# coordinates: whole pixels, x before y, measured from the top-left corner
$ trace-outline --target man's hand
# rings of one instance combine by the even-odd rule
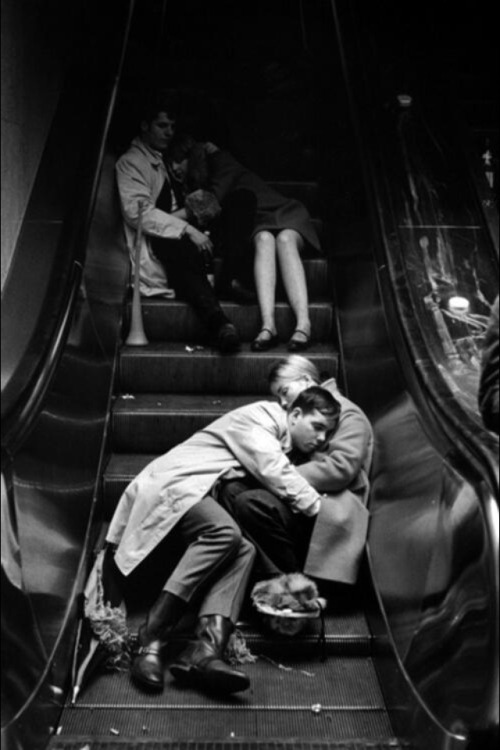
[[[188,225],[185,233],[188,238],[195,244],[199,251],[207,251],[213,254],[213,244],[208,236],[191,225]]]

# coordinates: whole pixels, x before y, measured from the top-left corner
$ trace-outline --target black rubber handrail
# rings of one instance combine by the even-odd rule
[[[31,271],[28,253],[32,248],[21,233],[12,264],[13,268],[6,282],[2,299],[2,347],[6,349],[6,362],[2,361],[2,430],[1,434],[2,456],[11,456],[29,432],[42,403],[62,353],[70,327],[81,282],[87,241],[112,114],[115,104],[135,0],[128,0],[128,5],[121,4],[121,14],[110,14],[109,19],[118,45],[105,86],[101,83],[89,120],[82,123],[79,135],[84,145],[77,163],[61,163],[63,174],[54,175],[54,154],[64,133],[68,138],[68,154],[75,150],[75,131],[69,127],[78,110],[82,81],[72,79],[73,69],[70,65],[66,90],[70,92],[67,102],[63,92],[25,217],[27,228],[39,221],[40,225],[47,223],[46,216],[54,213],[54,206],[44,209],[43,202],[47,185],[55,180],[63,185],[49,197],[57,200],[56,210],[61,219],[51,223],[59,228],[58,234],[48,238],[46,254],[50,272],[41,287],[39,300],[25,300],[26,322],[18,320],[19,300],[26,275]],[[88,72],[78,59],[76,65],[87,86]],[[106,77],[102,66],[97,66],[94,83]],[[66,180],[71,193],[78,196],[76,209],[65,185]],[[108,38],[103,24],[101,31],[103,43]],[[95,138],[90,137],[88,127],[95,126]],[[123,23],[123,34],[118,33],[120,19]],[[95,42],[95,35],[89,33],[87,39]],[[83,174],[83,178],[73,191],[73,186]],[[29,309],[31,302],[40,308]],[[91,20],[95,26],[95,13]]]
[[[389,279],[389,237],[393,227],[384,226],[383,217],[387,212],[383,196],[385,178],[374,161],[373,154],[380,152],[372,134],[368,132],[366,123],[370,118],[365,116],[362,127],[358,99],[362,94],[355,95],[352,80],[352,63],[347,59],[339,14],[335,0],[331,0],[337,33],[337,37],[353,126],[355,130],[368,195],[372,227],[375,235],[374,251],[378,261],[380,283],[386,282],[384,292],[386,299],[391,298],[394,309],[398,311],[395,322],[401,330],[402,338],[410,353],[412,367],[419,376],[419,385],[441,421],[441,427],[452,440],[461,444],[480,475],[486,475],[494,493],[498,497],[499,485],[496,449],[497,442],[491,434],[474,421],[461,405],[443,378],[428,347],[421,330],[415,325],[409,333],[404,324],[404,310],[413,307],[409,290],[395,289],[394,277]],[[362,62],[356,59],[358,77],[366,75],[361,69]],[[430,368],[425,372],[420,369],[423,362]],[[445,400],[442,396],[444,391],[447,396]],[[494,246],[494,238],[489,235]]]
[[[498,701],[500,677],[498,659],[498,625],[499,579],[497,566],[499,545],[498,530],[499,477],[498,472],[498,440],[475,422],[458,401],[441,374],[418,325],[407,327],[408,313],[413,307],[410,290],[400,282],[405,276],[403,263],[395,270],[391,266],[390,233],[397,225],[391,210],[387,210],[385,179],[381,165],[375,161],[375,154],[379,154],[378,141],[380,135],[369,130],[371,114],[368,110],[364,119],[360,113],[361,102],[366,94],[366,74],[359,49],[348,59],[344,42],[345,33],[336,0],[331,0],[344,79],[348,98],[352,124],[354,128],[367,192],[379,284],[398,360],[404,373],[407,387],[419,410],[424,415],[431,432],[439,442],[445,441],[461,459],[475,482],[488,533],[492,555],[488,562],[492,567],[491,578],[494,588],[491,592],[494,615],[491,623],[492,665],[490,684],[482,706],[482,716],[477,727],[470,727],[473,732],[484,731],[486,738],[498,734]],[[355,25],[350,17],[349,28],[350,39],[356,38]],[[353,79],[359,84],[355,89]],[[476,196],[481,203],[480,192]],[[494,246],[494,235],[490,236]]]

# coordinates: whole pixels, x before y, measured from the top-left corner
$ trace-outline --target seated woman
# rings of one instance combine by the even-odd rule
[[[296,327],[288,344],[289,351],[297,352],[309,347],[311,333],[306,278],[300,254],[305,247],[320,251],[320,243],[307,209],[298,201],[283,196],[250,171],[237,162],[229,153],[209,143],[202,148],[190,136],[180,136],[173,141],[169,154],[174,175],[188,185],[188,189],[206,188],[215,195],[222,207],[223,216],[229,214],[229,205],[238,195],[255,196],[255,211],[251,227],[247,228],[251,213],[246,213],[246,221],[238,223],[241,232],[244,226],[249,241],[239,241],[236,247],[226,247],[224,253],[224,275],[230,284],[236,279],[242,282],[249,259],[253,262],[253,274],[261,316],[261,330],[251,346],[253,351],[266,351],[279,343],[275,319],[275,306],[277,271],[279,265],[285,291],[296,318]]]

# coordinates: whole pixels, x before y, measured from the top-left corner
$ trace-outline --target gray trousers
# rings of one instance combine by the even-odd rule
[[[198,616],[221,614],[236,624],[244,599],[256,553],[254,547],[242,534],[234,519],[211,496],[206,496],[182,516],[175,526],[135,571],[125,578],[114,565],[112,578],[116,581],[116,573],[120,579],[120,588],[123,592],[136,598],[147,585],[158,581],[158,592],[162,589],[176,595],[197,611]]]

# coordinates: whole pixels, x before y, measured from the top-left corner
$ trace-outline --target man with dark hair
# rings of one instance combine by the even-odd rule
[[[162,571],[163,587],[139,630],[140,650],[132,663],[132,677],[143,687],[156,690],[163,687],[163,653],[172,629],[188,608],[195,611],[198,617],[195,639],[170,667],[172,675],[181,682],[210,691],[238,692],[250,686],[247,675],[224,662],[223,655],[241,608],[255,555],[254,547],[242,535],[234,520],[212,497],[222,477],[238,477],[248,474],[275,495],[305,522],[319,512],[323,497],[298,473],[285,454],[293,448],[306,455],[320,449],[335,428],[340,406],[329,392],[316,386],[303,392],[288,413],[277,403],[262,401],[231,411],[148,465],[126,488],[114,513],[107,536],[107,566],[115,568],[115,576],[124,588],[141,586],[140,579],[150,580],[151,570]]]
[[[339,406],[336,425],[325,444],[313,452],[294,450],[289,455],[297,470],[309,484],[324,496],[318,515],[313,518],[305,519],[291,512],[287,504],[251,477],[235,480],[228,477],[221,485],[218,496],[219,502],[235,519],[258,552],[256,567],[258,577],[263,578],[300,571],[319,579],[349,584],[356,581],[367,534],[369,513],[366,507],[369,486],[368,477],[373,441],[373,435],[368,419],[358,407],[339,393],[334,378],[322,383],[322,388],[331,394]],[[283,408],[293,412],[303,395],[319,385],[320,376],[313,362],[299,355],[292,355],[274,365],[269,376],[271,391],[279,400]]]
[[[202,253],[212,253],[213,247],[209,236],[185,220],[182,208],[182,199],[163,159],[175,131],[175,102],[170,98],[148,105],[141,120],[139,134],[132,142],[127,152],[117,160],[116,175],[127,244],[130,253],[133,269],[135,262],[135,242],[139,216],[142,210],[142,227],[143,237],[139,275],[141,294],[147,296],[158,295],[172,297],[176,294],[191,304],[207,328],[219,350],[224,353],[235,351],[239,345],[238,332],[223,311],[206,274]]]

